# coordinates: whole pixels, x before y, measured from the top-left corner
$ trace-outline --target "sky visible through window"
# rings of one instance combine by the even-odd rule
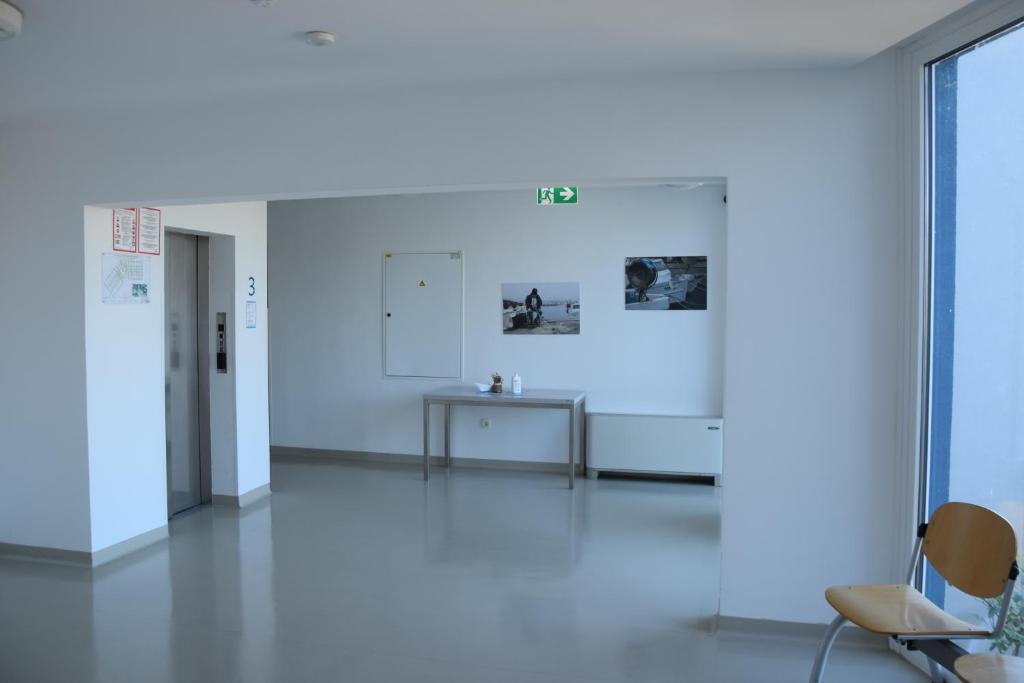
[[[929,510],[947,500],[974,502],[995,510],[1012,522],[1020,538],[1024,540],[1024,31],[1017,28],[933,65],[933,284]],[[931,571],[926,579],[926,593],[953,613],[975,623],[988,623],[985,608],[978,600],[943,587]]]

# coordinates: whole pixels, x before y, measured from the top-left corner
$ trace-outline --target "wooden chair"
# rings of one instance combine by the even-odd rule
[[[987,653],[981,653],[964,656],[957,659],[954,666],[955,672],[964,683],[1024,683],[1024,658]]]
[[[933,681],[941,683],[939,663],[952,671],[955,660],[966,653],[948,639],[988,639],[998,636],[1004,627],[1018,571],[1016,560],[1017,542],[1012,526],[1001,516],[985,508],[968,503],[950,502],[938,507],[929,523],[920,525],[905,584],[834,586],[827,589],[826,600],[839,613],[827,630],[820,644],[810,678],[811,683],[820,683],[830,650],[841,628],[849,621],[866,630],[891,637],[913,649],[920,650],[927,656]],[[1003,597],[996,625],[991,630],[973,626],[945,612],[910,585],[922,554],[947,583],[970,595],[980,598]]]

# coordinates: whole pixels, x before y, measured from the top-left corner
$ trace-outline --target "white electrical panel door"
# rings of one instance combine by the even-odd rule
[[[384,355],[386,376],[460,379],[462,374],[463,315],[463,280],[462,257],[460,252],[438,253],[386,253],[384,259]]]

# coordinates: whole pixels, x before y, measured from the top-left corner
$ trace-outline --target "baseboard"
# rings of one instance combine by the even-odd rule
[[[0,558],[68,565],[86,568],[96,568],[164,540],[169,537],[167,525],[159,527],[96,551],[77,551],[54,548],[4,543],[0,543]]]
[[[820,641],[829,625],[800,622],[794,622],[736,617],[719,615],[716,619],[715,630],[722,635],[734,634],[745,636],[758,636],[802,639]],[[873,649],[888,649],[888,638],[863,630],[851,624],[841,630],[836,641],[837,645]]]
[[[360,451],[354,451],[278,446],[271,446],[271,459],[284,461],[291,460],[337,460],[351,462],[363,462],[387,464],[418,465],[422,466],[422,456],[406,454]],[[443,464],[443,456],[430,456],[430,465]]]
[[[0,559],[10,559],[88,567],[92,566],[92,553],[85,551],[78,551],[47,547],[5,543],[0,543]]]
[[[244,508],[253,504],[270,496],[272,492],[269,483],[237,496],[234,495],[212,494],[211,501],[213,505],[231,507],[239,509]]]
[[[326,460],[422,466],[422,455],[339,450],[278,446],[271,446],[271,459],[281,461]],[[486,459],[458,457],[453,459],[453,466],[486,469],[532,471],[564,474],[568,463]],[[429,461],[431,466],[444,466],[444,457],[431,455]],[[576,470],[577,474],[583,474],[583,466],[577,463]]]
[[[166,524],[159,527],[99,550],[92,553],[92,566],[97,567],[164,540],[168,538],[168,528]]]

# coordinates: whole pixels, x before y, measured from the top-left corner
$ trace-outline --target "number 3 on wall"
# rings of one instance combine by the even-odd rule
[[[249,285],[249,293],[248,291],[249,296],[253,296],[256,294],[255,281],[254,277],[248,277]]]

